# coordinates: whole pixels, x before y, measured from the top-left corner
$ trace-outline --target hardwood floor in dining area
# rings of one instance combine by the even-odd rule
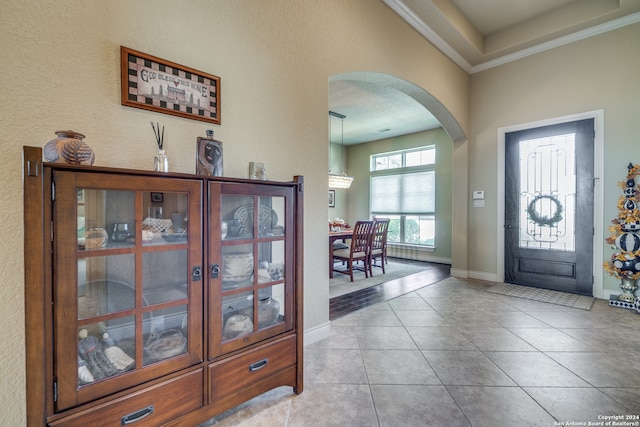
[[[392,299],[446,278],[450,276],[451,265],[447,264],[443,264],[428,262],[390,258],[390,262],[423,266],[425,269],[417,273],[385,282],[347,294],[335,297],[330,299],[329,309],[330,311],[329,316],[330,320],[334,320],[369,306]]]

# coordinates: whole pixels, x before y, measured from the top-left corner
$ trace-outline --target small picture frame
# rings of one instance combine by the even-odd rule
[[[264,163],[254,162],[249,162],[249,178],[255,180],[259,180],[266,181],[266,167]]]
[[[151,192],[151,201],[155,203],[162,203],[163,201],[163,193],[161,192]]]
[[[335,190],[328,190],[328,206],[331,207],[335,207]]]
[[[169,61],[121,46],[121,103],[126,106],[148,110],[216,124],[220,124],[220,78],[216,76]]]
[[[196,160],[196,174],[210,176],[223,176],[223,149],[222,142],[213,138],[213,131],[207,131],[207,137],[197,137]]]

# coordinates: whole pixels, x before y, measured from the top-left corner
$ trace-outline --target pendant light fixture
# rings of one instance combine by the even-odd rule
[[[329,178],[328,183],[329,188],[333,188],[348,189],[353,181],[354,178],[346,175],[344,171],[344,120],[346,116],[329,110],[329,122],[330,126],[329,135],[330,163],[329,161]],[[331,167],[333,156],[332,157],[333,150],[331,138],[332,134],[331,117],[335,117],[341,119],[341,150],[340,165],[341,169],[339,174],[332,173]]]

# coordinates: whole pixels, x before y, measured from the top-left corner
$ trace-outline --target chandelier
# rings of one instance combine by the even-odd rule
[[[333,188],[348,189],[353,181],[354,178],[345,174],[344,169],[343,157],[344,153],[344,127],[343,123],[346,116],[329,110],[329,123],[330,127],[329,132],[329,145],[330,155],[328,184],[329,188]],[[331,117],[335,117],[341,119],[341,157],[340,159],[341,173],[333,173],[331,169],[333,151],[331,137],[332,137],[331,126]]]

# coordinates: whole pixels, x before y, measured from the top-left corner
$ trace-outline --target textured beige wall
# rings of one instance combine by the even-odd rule
[[[57,129],[72,129],[85,133],[100,166],[152,169],[154,142],[149,120],[165,125],[166,146],[173,171],[194,172],[195,140],[211,127],[224,143],[225,176],[247,176],[248,161],[265,162],[269,179],[288,180],[295,174],[305,175],[305,328],[313,328],[328,322],[328,284],[326,236],[327,170],[327,91],[329,75],[357,71],[385,72],[423,87],[445,105],[465,130],[468,126],[468,76],[423,39],[379,0],[263,0],[194,0],[187,2],[163,0],[111,0],[102,2],[78,0],[5,0],[0,11],[1,91],[0,115],[2,123],[3,184],[0,188],[0,222],[3,228],[0,252],[0,322],[3,326],[0,385],[0,411],[3,425],[19,426],[25,423],[24,310],[21,167],[21,149],[23,145],[43,146]],[[221,77],[221,126],[120,106],[119,46],[123,45]]]
[[[640,85],[638,81],[640,66],[640,24],[635,24],[496,68],[473,75],[471,81],[471,131],[469,141],[469,181],[474,186],[468,190],[485,190],[487,208],[481,209],[469,208],[469,271],[496,273],[496,249],[497,181],[497,136],[498,128],[603,109],[605,118],[604,191],[604,236],[596,236],[603,246],[605,260],[613,253],[604,240],[610,220],[617,216],[617,199],[621,193],[616,183],[625,177],[628,162],[640,163],[638,147],[640,101]],[[604,288],[616,290],[618,282],[604,274]],[[593,274],[603,274],[601,268]]]

